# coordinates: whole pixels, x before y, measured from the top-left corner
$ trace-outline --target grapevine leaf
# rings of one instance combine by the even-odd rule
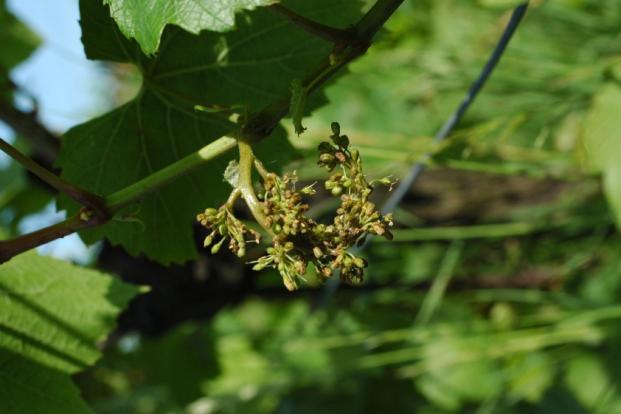
[[[302,122],[306,105],[307,93],[300,80],[296,78],[291,82],[291,91],[290,114],[294,125],[295,131],[298,136],[302,134],[306,129],[303,125]]]
[[[260,6],[265,6],[276,3],[277,0],[141,0],[104,0],[104,4],[110,5],[111,14],[117,23],[122,33],[128,38],[135,38],[145,54],[150,55],[154,54],[160,45],[160,40],[166,24],[173,24],[181,27],[191,33],[197,34],[203,30],[222,32],[232,29],[235,24],[235,13],[241,10],[250,10]]]
[[[602,173],[604,190],[616,218],[617,226],[621,229],[621,164],[619,160],[621,156],[621,118],[619,118],[618,109],[621,105],[621,87],[615,84],[608,84],[602,88],[596,96],[586,118],[582,136],[582,143],[585,150],[586,158],[591,167],[595,170]]]
[[[0,412],[8,414],[29,413],[83,413],[89,411],[72,382],[70,376],[94,363],[102,355],[96,346],[113,327],[115,318],[133,296],[137,293],[137,289],[103,274],[29,252],[16,257],[0,267],[0,382]]]
[[[145,56],[135,42],[125,39],[110,17],[108,9],[97,0],[81,0],[83,41],[88,58],[135,63],[140,69],[144,79],[141,90],[135,99],[109,113],[69,131],[64,138],[59,164],[67,180],[102,195],[109,195],[180,159],[233,129],[225,113],[197,111],[195,106],[231,108],[243,108],[242,112],[258,110],[273,102],[287,97],[292,79],[301,77],[331,52],[331,44],[308,34],[281,17],[262,8],[238,14],[237,30],[223,34],[206,31],[193,35],[175,26],[166,26],[159,53],[153,59]],[[221,179],[230,156],[211,162],[147,197],[107,225],[81,234],[88,243],[106,236],[113,244],[120,244],[133,255],[143,253],[163,263],[182,262],[197,256],[191,227],[198,211],[223,202],[230,189]],[[329,24],[347,24],[356,20],[360,13],[360,3],[348,0],[292,0],[286,4],[302,14]],[[281,128],[257,146],[257,153],[269,169],[276,170],[295,155]],[[78,207],[63,199],[60,205],[75,213]]]
[[[27,58],[36,48],[39,44],[40,40],[38,36],[6,10],[4,0],[0,0],[0,34],[0,67],[4,70],[10,69]]]

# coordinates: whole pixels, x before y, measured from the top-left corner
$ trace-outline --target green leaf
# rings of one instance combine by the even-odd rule
[[[64,178],[101,195],[108,195],[129,185],[195,151],[234,128],[224,114],[196,111],[195,106],[243,107],[247,110],[256,111],[275,101],[286,98],[292,80],[301,77],[331,52],[331,44],[311,36],[273,13],[261,8],[238,17],[237,31],[224,34],[203,32],[196,37],[174,26],[168,26],[163,35],[163,45],[157,56],[151,59],[143,55],[135,43],[124,39],[103,5],[97,0],[81,0],[83,40],[88,58],[132,62],[139,66],[144,78],[142,89],[136,98],[118,109],[69,131],[64,138],[59,162]],[[191,227],[197,212],[222,202],[230,190],[221,178],[230,157],[223,157],[177,180],[121,214],[119,218],[100,228],[82,234],[87,243],[106,236],[113,244],[121,244],[132,254],[146,253],[149,257],[165,263],[186,261],[197,256]],[[314,2],[295,0],[287,3],[299,12],[327,23],[354,22],[360,13],[359,3],[346,0],[322,0]],[[277,129],[273,135],[257,146],[258,155],[269,169],[276,170],[295,154],[282,129]],[[64,200],[61,204],[74,213],[78,207]]]
[[[588,162],[592,168],[603,174],[603,184],[606,195],[617,220],[617,226],[621,228],[621,161],[621,117],[619,117],[619,108],[621,108],[621,87],[615,84],[607,84],[596,94],[585,121],[582,137],[582,142]]]
[[[40,40],[38,36],[6,10],[4,0],[0,0],[0,38],[0,67],[4,70],[10,69],[27,58],[36,48],[39,44]]]
[[[613,413],[617,413],[621,412],[621,399],[614,380],[610,378],[609,369],[598,355],[588,353],[584,353],[575,357],[568,361],[564,380],[566,385],[570,389],[577,400],[585,407],[590,408],[594,411]]]
[[[17,413],[79,413],[88,412],[69,376],[93,364],[101,355],[97,345],[113,327],[116,316],[136,293],[137,289],[101,273],[76,267],[70,264],[49,258],[40,257],[33,253],[25,253],[0,266],[0,381],[0,412],[6,414]]]
[[[121,31],[126,37],[136,39],[145,54],[150,55],[154,54],[160,46],[160,39],[166,25],[171,24],[179,26],[192,33],[197,34],[203,30],[222,32],[233,28],[235,24],[235,13],[241,10],[250,10],[260,6],[265,6],[276,3],[277,0],[136,0],[104,0],[104,4],[110,5],[111,14],[118,24]]]
[[[524,399],[530,402],[536,402],[540,400],[549,387],[553,384],[555,373],[555,367],[553,361],[548,354],[541,352],[533,352],[525,354],[519,354],[509,358],[505,372],[507,376],[507,383],[510,395],[519,400]]]

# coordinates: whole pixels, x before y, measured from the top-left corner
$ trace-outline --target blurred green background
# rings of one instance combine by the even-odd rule
[[[224,255],[213,266],[202,261],[166,272],[144,262],[137,283],[155,284],[150,300],[131,306],[117,333],[105,343],[105,358],[76,379],[93,410],[99,413],[544,413],[621,413],[621,241],[614,222],[621,213],[621,101],[621,0],[535,0],[496,72],[457,130],[440,146],[430,139],[459,103],[498,40],[516,2],[508,0],[410,0],[395,15],[375,46],[327,90],[331,103],[306,120],[307,134],[291,139],[305,157],[289,167],[311,182],[321,177],[313,164],[314,148],[336,119],[361,152],[370,176],[401,175],[426,152],[434,153],[427,169],[396,212],[395,241],[374,240],[365,252],[370,265],[364,285],[355,288],[344,286],[331,295],[319,285],[291,294],[284,292],[276,275],[256,275],[243,271],[234,258]],[[101,107],[116,106],[130,95],[137,80],[128,66],[107,66],[94,69],[117,87],[115,94],[97,93]],[[79,253],[81,258],[125,275],[116,257],[105,246],[102,252]],[[0,215],[5,232],[17,232],[25,214]],[[221,280],[208,297],[196,297],[186,293],[209,283],[208,278]],[[332,208],[328,199],[310,210],[319,218]],[[38,212],[47,202],[33,197],[25,211]],[[213,308],[203,309],[196,303],[215,301]],[[14,167],[6,161],[2,175]],[[8,199],[3,185],[0,200]],[[148,278],[158,274],[159,285]]]

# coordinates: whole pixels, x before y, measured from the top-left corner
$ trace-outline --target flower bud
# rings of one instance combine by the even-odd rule
[[[204,213],[206,217],[207,215],[208,217],[213,216],[217,214],[217,210],[214,208],[207,208]]]
[[[302,260],[298,260],[294,262],[294,267],[298,275],[302,275],[305,274],[306,270],[306,265]]]
[[[320,155],[319,159],[320,163],[326,164],[330,164],[334,162],[335,158],[335,156],[329,153],[324,153]]]
[[[339,145],[341,147],[346,149],[349,145],[350,142],[348,136],[346,135],[342,135],[335,140],[338,146]]]
[[[218,233],[223,236],[225,236],[228,234],[228,230],[226,225],[224,224],[220,224],[218,227]]]
[[[367,267],[368,264],[365,259],[364,259],[360,257],[355,257],[353,260],[355,266],[359,268],[363,268]]]
[[[214,254],[218,253],[225,239],[221,239],[220,241],[211,248],[211,253]]]
[[[321,153],[329,153],[333,151],[334,150],[333,146],[329,143],[324,141],[325,142],[322,142],[318,145],[317,150]]]
[[[307,195],[314,195],[316,192],[312,184],[301,189],[300,192]]]
[[[338,122],[332,122],[331,125],[331,129],[333,134],[337,136],[340,135],[340,126]]]
[[[259,262],[255,264],[252,268],[252,270],[256,271],[260,271],[264,269],[267,265],[267,264],[260,261]]]
[[[293,291],[297,289],[298,287],[294,280],[291,278],[286,276],[284,277],[283,278],[283,282],[285,286],[289,291]]]
[[[378,181],[378,182],[384,185],[389,185],[393,184],[392,179],[391,181],[390,177],[385,177],[379,180]]]

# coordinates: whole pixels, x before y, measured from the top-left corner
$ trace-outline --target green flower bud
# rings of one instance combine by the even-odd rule
[[[334,140],[339,146],[346,149],[348,147],[350,142],[348,137],[347,135],[343,135]]]
[[[216,215],[218,211],[214,208],[207,208],[204,213],[206,216],[210,217]]]
[[[323,141],[325,142],[322,142],[318,145],[317,150],[321,153],[329,153],[333,151],[335,149],[334,148],[330,143]]]
[[[316,192],[314,188],[313,187],[314,184],[305,187],[300,190],[301,193],[308,195],[314,195]]]
[[[319,159],[320,163],[329,165],[335,161],[335,156],[329,153],[324,153],[320,155]]]
[[[331,124],[331,128],[332,132],[335,136],[339,136],[340,134],[340,126],[338,122],[332,122]]]
[[[295,269],[297,274],[302,275],[306,272],[306,265],[302,260],[298,260],[294,262],[294,267]]]
[[[355,266],[359,268],[366,268],[368,264],[363,258],[359,257],[355,257],[353,260]]]
[[[283,282],[286,288],[290,291],[296,290],[298,287],[296,282],[291,278],[287,276],[283,276]]]
[[[212,247],[211,252],[213,254],[214,254],[218,253],[225,239],[223,238],[216,244]]]
[[[259,262],[254,265],[252,269],[252,270],[256,271],[260,271],[264,269],[264,268],[268,265],[260,260],[259,261]]]

